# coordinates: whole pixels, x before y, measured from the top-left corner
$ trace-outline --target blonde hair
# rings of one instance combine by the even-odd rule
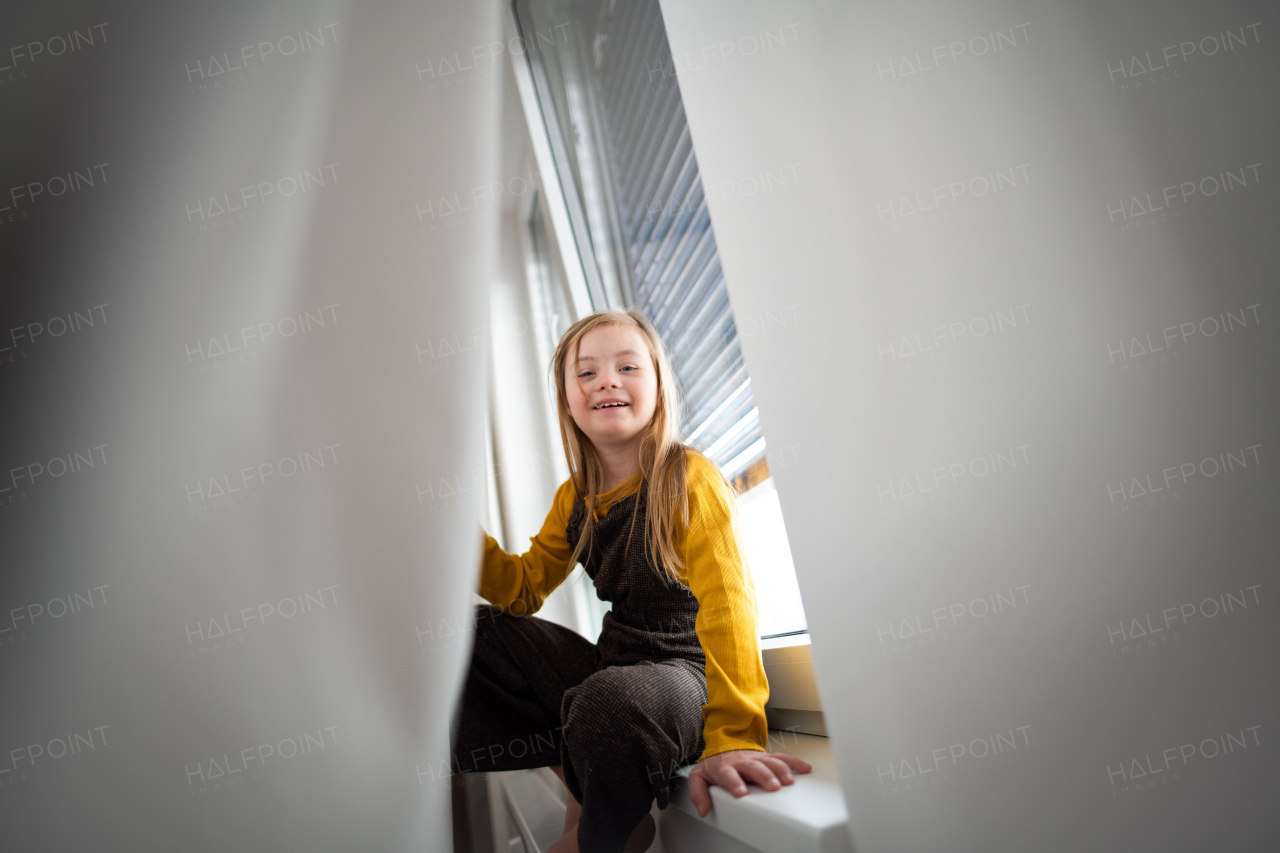
[[[675,548],[676,531],[689,525],[687,490],[687,450],[680,435],[681,405],[674,370],[659,335],[649,320],[637,311],[607,311],[588,315],[571,326],[560,340],[552,360],[561,437],[572,483],[583,499],[600,494],[605,483],[603,470],[596,448],[574,421],[569,406],[566,388],[566,364],[577,360],[581,340],[586,333],[604,326],[634,327],[647,343],[657,378],[657,397],[653,417],[641,435],[639,464],[642,482],[647,484],[645,539],[648,544],[645,555],[659,576],[684,585],[684,561]],[[581,561],[584,552],[589,555],[595,522],[593,501],[588,500],[583,528],[570,563]]]

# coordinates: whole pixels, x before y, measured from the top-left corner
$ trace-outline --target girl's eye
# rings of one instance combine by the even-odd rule
[[[579,379],[580,378],[592,375],[592,371],[585,371],[583,372],[578,374]]]

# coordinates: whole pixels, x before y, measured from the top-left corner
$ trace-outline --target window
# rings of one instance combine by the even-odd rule
[[[730,306],[679,89],[669,75],[652,71],[672,66],[657,0],[614,3],[607,0],[518,0],[516,6],[531,63],[532,75],[582,260],[594,309],[635,306],[653,321],[675,360],[685,406],[684,434],[732,478],[766,453]]]
[[[651,319],[672,354],[685,406],[682,430],[688,442],[703,451],[733,481],[740,494],[745,543],[761,603],[761,626],[764,636],[802,632],[806,625],[777,496],[768,477],[766,448],[726,288],[692,141],[675,77],[665,72],[673,65],[657,0],[515,0],[514,5],[533,85],[593,309],[635,307]]]
[[[574,321],[567,291],[559,275],[553,259],[552,239],[542,212],[541,195],[535,192],[529,219],[529,231],[533,262],[530,276],[534,283],[534,313],[539,327],[538,334],[539,353],[544,363],[548,363],[560,338]]]
[[[528,248],[528,265],[527,274],[538,364],[549,365],[559,339],[577,319],[568,290],[560,274],[556,259],[556,249],[544,212],[545,199],[538,193],[534,196],[526,221]],[[565,599],[572,612],[572,626],[592,642],[597,641],[608,605],[596,596],[592,583],[582,566],[578,564],[552,596]],[[559,482],[568,477],[567,466],[560,451],[559,436],[559,423],[553,387],[547,376],[546,412],[551,440],[548,458]],[[551,611],[553,599],[549,597],[545,606]]]

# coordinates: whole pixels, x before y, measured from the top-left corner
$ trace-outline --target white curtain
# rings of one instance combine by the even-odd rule
[[[674,66],[653,71],[653,85],[678,84],[683,96],[809,617],[818,679],[858,851],[1269,849],[1280,837],[1273,807],[1280,625],[1270,612],[1276,562],[1274,449],[1279,350],[1270,312],[1280,263],[1270,211],[1278,204],[1270,171],[1277,146],[1275,6],[1259,2],[1126,4],[741,2],[663,2]]]
[[[483,464],[484,353],[446,359],[440,344],[485,326],[498,218],[471,188],[488,186],[496,170],[501,43],[498,3],[328,3],[62,3],[0,12],[5,41],[0,99],[4,120],[0,392],[3,396],[0,499],[0,832],[11,849],[228,850],[449,850],[448,724],[468,653],[471,592],[476,586]],[[468,211],[445,214],[445,200],[470,199]]]

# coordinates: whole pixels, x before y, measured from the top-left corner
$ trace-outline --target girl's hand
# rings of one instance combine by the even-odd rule
[[[806,761],[781,753],[768,753],[756,750],[731,750],[701,760],[689,774],[689,796],[702,818],[712,809],[709,785],[714,784],[726,788],[738,799],[748,793],[746,781],[755,782],[769,792],[794,783],[793,771],[808,774],[812,768]]]

